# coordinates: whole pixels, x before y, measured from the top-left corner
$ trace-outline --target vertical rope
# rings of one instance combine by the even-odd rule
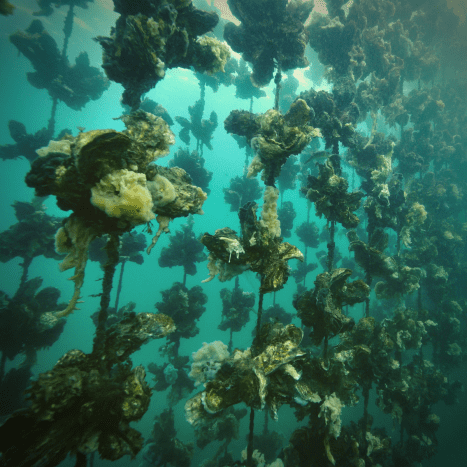
[[[247,455],[246,466],[248,467],[252,467],[254,466],[253,457],[253,448],[254,426],[254,417],[255,413],[253,408],[251,408],[250,411],[249,428],[249,432],[247,450]]]
[[[369,263],[370,263],[370,257],[368,254],[368,259],[367,263],[369,268],[365,271],[366,275],[365,280],[368,286],[371,287],[372,280],[372,276]],[[368,237],[368,247],[370,244],[373,236],[374,230],[374,226],[373,224],[369,219],[367,227]],[[370,317],[370,297],[368,296],[365,300],[365,317]]]
[[[4,376],[5,372],[6,360],[6,355],[5,351],[2,351],[2,354],[0,362],[0,384],[2,383]]]
[[[23,287],[27,280],[29,267],[32,262],[33,258],[29,256],[27,256],[23,258],[23,262],[21,264],[22,270],[23,270],[20,281],[19,290]]]
[[[69,40],[70,37],[72,32],[73,26],[74,13],[73,8],[74,10],[74,5],[75,4],[71,3],[66,17],[63,31],[65,36],[64,41],[64,43],[62,51],[62,59],[65,60],[67,59],[67,51]]]
[[[421,314],[422,310],[422,294],[421,285],[420,285],[417,292],[417,303],[418,313]],[[420,359],[420,368],[423,372],[423,340],[420,347],[419,355]]]
[[[230,353],[232,352],[233,344],[233,330],[231,326],[230,329],[230,335],[228,347],[228,352]]]
[[[108,260],[104,266],[104,271],[103,286],[100,304],[100,310],[98,316],[98,322],[96,330],[96,334],[93,343],[93,353],[106,351],[103,347],[105,338],[106,328],[106,323],[108,315],[108,310],[113,279],[116,267],[119,261],[119,244],[120,242],[118,234],[112,233],[109,238],[105,248],[108,256]]]
[[[278,70],[276,74],[274,80],[275,85],[276,83],[275,97],[274,110],[279,111],[279,106],[280,92],[281,86],[280,84],[282,76],[280,67],[278,65]]]
[[[232,296],[234,299],[235,300],[237,296],[239,287],[239,278],[238,274],[235,278],[235,281],[234,288]],[[231,326],[230,329],[230,337],[228,347],[229,354],[232,350],[233,346],[233,330]]]
[[[329,273],[331,273],[333,268],[334,257],[335,247],[335,240],[334,242],[335,234],[335,221],[331,221],[330,224],[330,241],[327,246],[328,248],[327,268]]]
[[[250,413],[249,434],[248,439],[246,467],[253,467],[253,461],[252,457],[253,453],[253,444],[254,422],[254,410],[255,409],[251,408]],[[261,345],[260,344],[260,330],[262,314],[264,293],[261,290],[263,284],[263,280],[264,276],[261,274],[261,282],[259,297],[258,309],[256,327],[256,338],[257,346]]]
[[[328,365],[328,336],[327,334],[324,338],[323,351],[323,358],[326,365],[327,367]]]
[[[201,121],[204,114],[205,104],[206,83],[204,79],[203,78],[200,82],[201,93],[200,94],[200,100],[202,105],[201,112]],[[204,144],[201,139],[197,138],[197,152],[198,150],[200,156],[202,157],[203,156],[204,148]]]
[[[49,119],[47,130],[50,138],[52,139],[55,132],[55,120],[57,107],[58,103],[58,98],[53,96],[52,103],[51,115]]]
[[[259,298],[258,311],[257,315],[256,332],[256,338],[259,339],[260,337],[260,332],[262,313],[263,305],[263,301],[264,293],[260,291]]]
[[[86,467],[87,465],[87,456],[81,452],[77,452],[76,454],[76,458],[75,467]]]
[[[126,261],[126,259],[123,259],[121,263],[121,269],[120,273],[119,280],[116,297],[115,306],[115,313],[118,314],[118,310],[120,294],[122,289],[122,284],[124,269]]]
[[[364,403],[363,424],[363,428],[365,434],[367,432],[368,420],[368,415],[369,395],[371,385],[365,384],[364,385],[362,389],[362,393],[364,397]],[[365,435],[365,442],[367,445],[366,437]]]

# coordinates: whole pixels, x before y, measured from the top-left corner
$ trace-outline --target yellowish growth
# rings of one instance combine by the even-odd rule
[[[172,183],[166,178],[160,175],[156,175],[154,181],[148,181],[147,186],[151,194],[154,205],[154,209],[164,206],[169,203],[175,200],[176,196],[176,192],[174,187]]]
[[[69,280],[73,281],[75,285],[73,296],[66,309],[55,313],[55,318],[60,318],[70,315],[75,309],[80,297],[80,291],[84,281],[84,275],[88,254],[89,246],[96,236],[96,234],[93,228],[85,225],[83,219],[76,217],[70,217],[65,225],[58,230],[55,237],[55,248],[57,253],[67,255],[59,266],[61,271],[64,271],[74,267],[76,272]]]
[[[413,226],[422,224],[426,221],[427,217],[427,213],[424,206],[416,201],[411,207],[406,217],[408,225]]]
[[[335,466],[335,460],[331,452],[329,441],[331,437],[338,438],[341,430],[341,416],[343,405],[334,392],[331,396],[325,396],[325,399],[321,406],[320,412],[318,416],[319,418],[323,418],[325,423],[325,435],[324,444],[326,453],[329,461]]]
[[[159,226],[158,230],[155,236],[153,237],[151,245],[149,246],[147,250],[147,254],[149,255],[152,249],[156,244],[160,236],[163,232],[165,233],[169,233],[169,223],[172,219],[166,216],[158,215],[156,219],[159,225]]]
[[[216,259],[214,255],[211,252],[208,257],[208,262],[207,266],[209,271],[209,277],[201,282],[204,283],[209,282],[214,279],[216,275],[218,275],[219,281],[223,282],[227,281],[249,269],[249,265],[236,265],[228,263],[224,263],[223,261]]]
[[[264,167],[264,165],[261,161],[259,155],[255,155],[251,162],[249,168],[248,166],[247,178],[252,178],[256,177],[256,175],[262,171]]]
[[[197,197],[200,204],[199,208],[195,211],[192,213],[196,214],[203,215],[204,213],[202,206],[204,202],[207,198],[207,193],[203,191],[200,187],[196,187]]]
[[[139,112],[135,114],[123,115],[121,118],[127,127],[126,133],[133,141],[137,143],[142,150],[138,165],[145,167],[152,162],[168,155],[170,151],[170,146],[175,143],[175,137],[168,124],[162,118],[146,112]]]
[[[457,185],[455,184],[451,184],[450,186],[451,190],[451,194],[458,200],[460,200],[462,197],[462,195]]]
[[[382,218],[382,213],[381,206],[378,204],[376,204],[375,207],[375,216],[380,219]]]
[[[341,177],[337,176],[339,175],[333,174],[335,175],[331,175],[331,176],[328,180],[328,185],[331,187],[336,187],[340,185],[341,183]]]
[[[446,240],[452,240],[454,239],[454,235],[449,231],[445,231],[443,235]]]
[[[251,246],[252,246],[256,245],[257,241],[255,237],[256,233],[255,231],[249,240],[250,247]]]
[[[116,170],[106,176],[91,189],[92,194],[91,201],[92,204],[105,212],[108,216],[118,218],[129,222],[133,225],[137,225],[147,223],[155,217],[152,211],[153,206],[153,202],[150,191],[148,189],[145,175],[133,172],[126,169]]]
[[[460,346],[456,343],[452,343],[448,345],[449,349],[447,352],[448,355],[453,356],[461,356],[462,354],[462,350]]]
[[[73,247],[71,240],[69,236],[65,227],[61,227],[55,234],[55,249],[56,253],[61,254],[66,254],[71,252]],[[65,260],[60,265],[61,271],[68,269],[64,264]]]
[[[391,150],[385,155],[377,155],[377,168],[371,172],[371,177],[376,186],[372,193],[379,198],[383,198],[387,201],[387,205],[389,205],[389,191],[388,186],[386,182],[387,178],[391,175],[392,171],[392,159],[394,143],[391,143]]]
[[[436,191],[436,196],[441,197],[445,196],[445,195],[447,191],[445,187],[441,185],[437,185],[435,189]]]
[[[203,280],[202,283],[204,283],[209,282],[215,278],[215,277],[219,272],[219,268],[217,264],[217,261],[215,257],[211,252],[208,256],[208,262],[207,267],[209,271],[209,276],[208,278]]]
[[[266,466],[266,463],[264,455],[259,451],[256,448],[253,452],[252,457],[253,461],[252,465],[262,466]],[[242,464],[246,465],[247,455],[247,450],[243,450],[241,454],[242,460]]]
[[[211,75],[220,71],[223,72],[226,70],[224,68],[231,55],[230,47],[224,42],[220,42],[220,41],[214,38],[207,36],[201,36],[196,40],[201,46],[209,49],[215,57],[215,59],[212,63],[210,69],[205,72],[209,75]]]
[[[69,140],[65,140],[57,141],[50,141],[48,146],[37,149],[36,152],[39,157],[44,157],[51,153],[60,153],[64,154],[71,155],[71,145]]]
[[[277,211],[277,202],[279,195],[279,190],[271,186],[267,186],[265,190],[264,197],[264,202],[261,215],[261,225],[267,228],[271,237],[279,237],[281,234],[280,222],[278,218]]]
[[[411,235],[411,227],[407,226],[403,226],[400,233],[400,237],[402,242],[406,248],[410,248],[411,242],[412,244]]]
[[[61,183],[63,178],[67,172],[67,169],[62,165],[56,168],[55,173],[55,175],[57,180],[57,184]]]
[[[411,244],[411,231],[417,226],[422,225],[426,221],[427,217],[427,213],[424,206],[416,201],[411,207],[406,217],[407,225],[403,226],[401,230],[401,240],[404,245],[409,248]]]
[[[237,259],[239,258],[239,254],[245,252],[242,246],[237,239],[233,239],[225,237],[219,237],[219,239],[225,241],[227,244],[227,252],[229,252],[229,264],[230,262],[232,253],[236,254]]]
[[[192,358],[193,362],[191,366],[191,370],[188,376],[195,381],[195,386],[199,386],[200,384],[205,383],[214,379],[217,372],[222,365],[223,361],[229,358],[230,354],[226,345],[220,341],[216,341],[209,343],[204,342],[201,348],[197,351],[192,353]]]
[[[60,317],[57,316],[57,312],[45,312],[41,314],[40,319],[40,324],[42,329],[45,330],[51,329],[57,325],[59,321]]]

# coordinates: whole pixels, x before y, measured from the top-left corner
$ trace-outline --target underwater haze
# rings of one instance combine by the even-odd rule
[[[246,467],[403,467],[464,465],[466,423],[467,275],[467,6],[465,1],[335,0],[0,0],[0,167],[2,205],[0,225],[0,467],[31,466]]]

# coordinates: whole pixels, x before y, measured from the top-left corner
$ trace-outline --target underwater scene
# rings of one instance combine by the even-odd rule
[[[0,0],[0,197],[0,467],[152,467],[430,467],[467,465],[467,380],[467,166],[467,1],[459,0]]]

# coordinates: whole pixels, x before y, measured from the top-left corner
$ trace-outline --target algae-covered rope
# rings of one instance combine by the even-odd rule
[[[96,335],[93,344],[93,354],[106,352],[102,347],[105,340],[106,324],[107,318],[113,279],[116,267],[119,261],[119,248],[120,240],[118,234],[112,233],[109,238],[105,248],[108,256],[108,260],[104,266],[104,273],[101,298],[100,303],[100,310],[98,316],[98,322],[96,330]]]

